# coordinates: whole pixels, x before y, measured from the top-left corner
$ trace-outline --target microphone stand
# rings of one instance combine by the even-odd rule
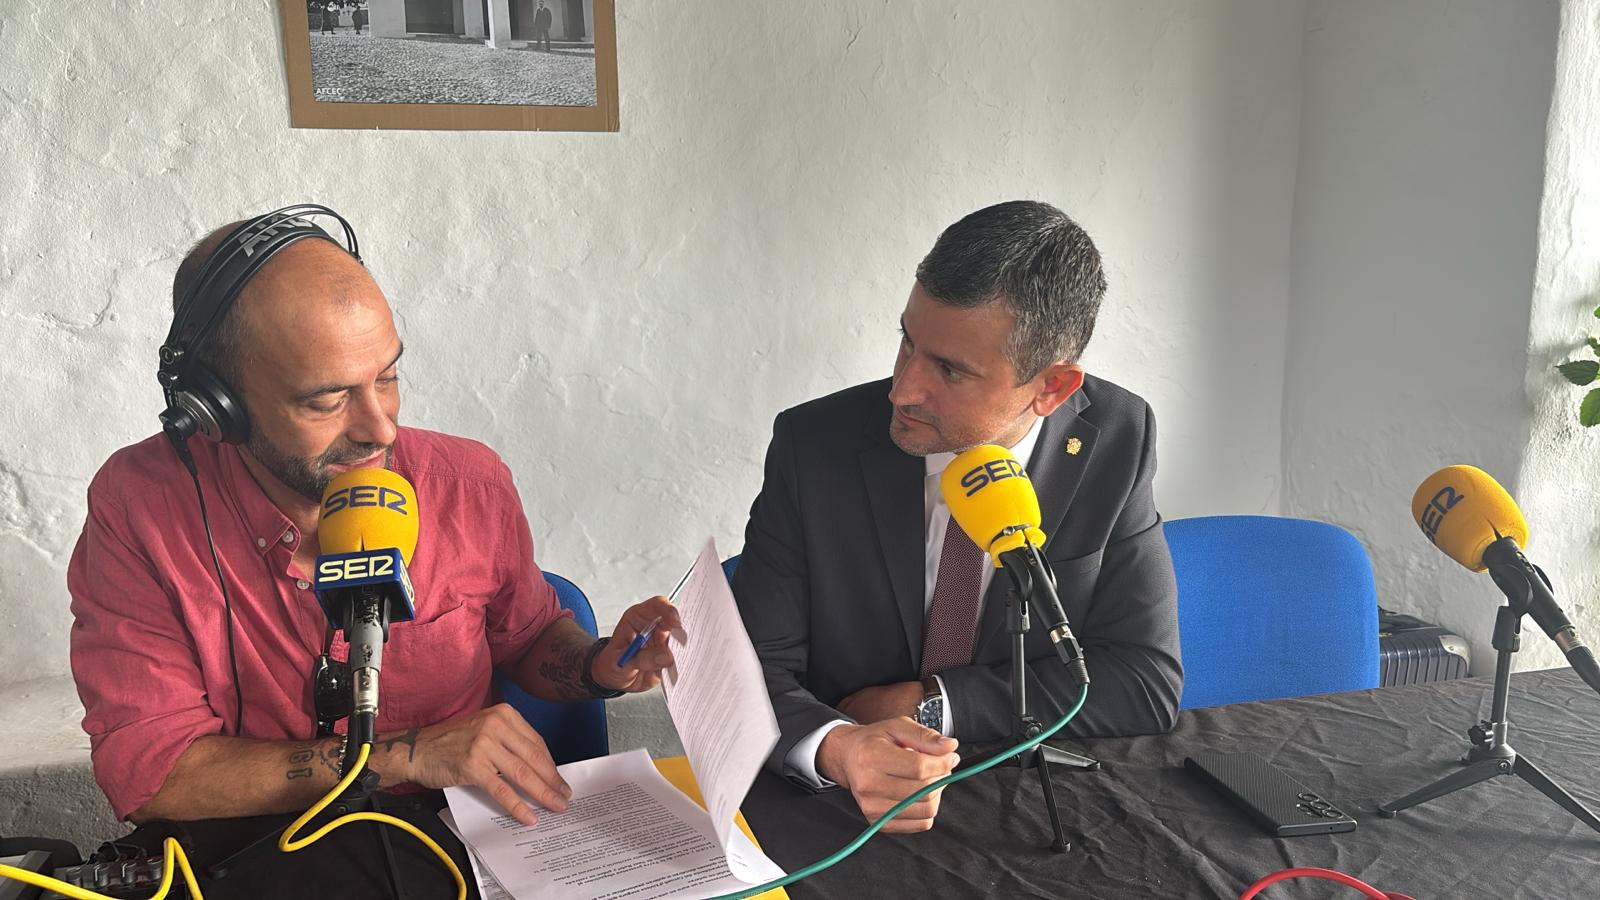
[[[362,743],[372,744],[376,741],[375,724],[382,647],[387,639],[390,620],[389,601],[371,585],[357,588],[348,606],[344,630],[350,646],[348,660],[351,667],[352,707],[340,769],[340,780],[351,774]],[[355,812],[383,812],[377,792],[380,775],[369,767],[363,770],[324,813],[328,821]],[[385,857],[392,894],[398,900],[405,900],[407,893],[399,873],[389,828],[373,822]]]
[[[1498,652],[1494,680],[1491,719],[1469,727],[1467,733],[1472,746],[1460,761],[1465,767],[1392,802],[1378,806],[1377,813],[1386,818],[1393,818],[1401,811],[1495,777],[1513,775],[1522,779],[1595,831],[1600,832],[1600,817],[1546,775],[1525,756],[1518,754],[1509,743],[1508,692],[1513,656],[1520,647],[1520,622],[1530,609],[1534,588],[1529,579],[1538,578],[1549,584],[1543,573],[1529,562],[1521,566],[1490,563],[1490,575],[1507,597],[1507,604],[1498,609],[1492,644]]]
[[[342,628],[348,640],[352,638],[349,661],[354,664],[360,651],[355,642],[371,638],[376,628],[381,659],[381,642],[387,635],[390,617],[388,600],[371,587],[358,588],[346,608]],[[356,695],[355,706],[362,707],[363,694],[370,698],[371,709],[359,708],[351,714],[340,765],[339,780],[349,775],[363,742],[375,742],[376,695],[378,671],[370,669],[351,671],[352,692]],[[381,776],[368,767],[316,818],[304,830],[309,832],[346,814],[358,812],[383,812],[377,790]],[[384,854],[392,897],[403,900],[408,896],[401,878],[388,828],[371,822],[376,831]],[[236,864],[262,844],[278,839],[284,830],[280,828],[266,834],[206,869],[207,875],[217,879],[225,878]],[[330,726],[346,716],[340,715],[327,720]]]
[[[1026,688],[1026,657],[1025,640],[1031,626],[1028,605],[1035,597],[1034,577],[1027,566],[1009,564],[1005,566],[1011,580],[1011,586],[1007,591],[1007,609],[1008,631],[1012,635],[1010,681],[1012,700],[1012,730],[1008,746],[1013,746],[1041,734],[1044,726],[1028,712]],[[1051,825],[1052,839],[1050,850],[1064,854],[1072,848],[1065,836],[1049,770],[1050,763],[1088,771],[1098,770],[1101,763],[1089,757],[1041,744],[1001,763],[999,767],[1014,767],[1024,771],[1031,769],[1036,771]],[[1053,579],[1047,567],[1039,567],[1043,578],[1051,581],[1047,589],[1054,591]],[[1037,554],[1030,542],[1027,551]]]

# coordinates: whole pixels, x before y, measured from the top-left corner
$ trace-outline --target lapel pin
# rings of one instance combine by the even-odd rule
[[[1065,447],[1065,451],[1067,455],[1074,456],[1078,455],[1082,449],[1082,441],[1077,437],[1070,437],[1067,441]]]

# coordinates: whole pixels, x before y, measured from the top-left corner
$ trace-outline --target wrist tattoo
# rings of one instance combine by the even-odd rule
[[[378,741],[375,746],[391,752],[397,744],[403,744],[407,746],[407,762],[414,761],[414,756],[420,729],[413,728],[401,734]]]

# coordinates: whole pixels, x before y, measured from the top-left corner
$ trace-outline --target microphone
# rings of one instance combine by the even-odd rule
[[[1528,525],[1514,500],[1494,478],[1476,467],[1453,464],[1434,473],[1419,486],[1412,500],[1413,515],[1425,535],[1445,554],[1474,573],[1488,570],[1494,581],[1514,604],[1523,605],[1538,625],[1560,647],[1575,670],[1595,691],[1600,692],[1600,666],[1556,601],[1547,575],[1525,557],[1521,549],[1528,544]]]
[[[356,743],[373,740],[383,648],[391,622],[411,621],[415,616],[413,587],[406,569],[418,537],[418,512],[414,488],[405,478],[384,468],[364,468],[346,472],[331,481],[325,490],[319,518],[318,539],[322,552],[317,559],[315,588],[318,600],[334,629],[343,631],[349,648],[352,699],[350,736]]]
[[[1057,654],[1079,684],[1088,685],[1089,677],[1078,642],[1070,628],[1055,589],[1054,577],[1038,552],[1047,538],[1039,527],[1042,518],[1038,498],[1024,468],[1007,449],[996,445],[979,445],[960,454],[947,466],[940,480],[942,494],[955,523],[1011,577],[1020,595],[1032,603],[1045,624]]]

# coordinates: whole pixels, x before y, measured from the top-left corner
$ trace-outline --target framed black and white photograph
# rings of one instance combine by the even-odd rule
[[[280,0],[293,126],[327,128],[474,129],[594,131],[618,131],[614,0]]]

